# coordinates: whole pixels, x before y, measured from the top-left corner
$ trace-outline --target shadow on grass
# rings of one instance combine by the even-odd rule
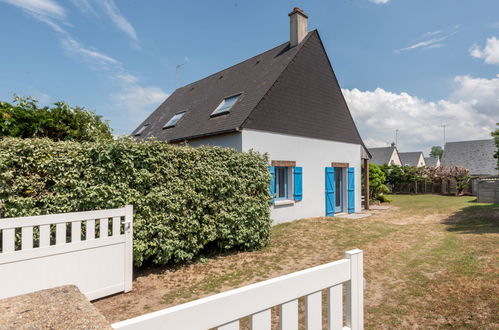
[[[481,204],[475,205],[468,206],[453,214],[443,221],[443,223],[448,225],[446,230],[452,232],[456,232],[464,234],[476,234],[499,233],[499,204]],[[471,201],[468,203],[476,203],[476,201]]]

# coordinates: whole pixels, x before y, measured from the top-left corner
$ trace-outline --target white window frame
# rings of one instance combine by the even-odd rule
[[[229,113],[232,108],[238,103],[242,95],[242,93],[238,93],[230,96],[224,97],[224,99],[222,101],[212,113],[211,116],[212,117],[224,114]],[[224,105],[228,99],[234,99],[232,98],[236,98],[235,102],[229,108],[222,110]]]
[[[178,122],[182,119],[186,112],[187,111],[182,111],[173,115],[163,127],[163,129],[174,127],[178,124]],[[171,123],[177,115],[178,116],[179,116],[177,120],[176,119],[174,123]]]

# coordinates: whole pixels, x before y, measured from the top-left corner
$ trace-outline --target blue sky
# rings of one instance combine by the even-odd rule
[[[209,1],[57,0],[0,0],[0,99],[10,101],[13,93],[36,96],[43,105],[62,100],[92,109],[110,121],[115,133],[128,134],[178,86],[184,85],[287,41],[289,37],[289,13],[294,6],[300,6],[309,16],[309,29],[318,29],[361,134],[368,146],[383,146],[394,140],[395,129],[399,129],[398,140],[400,150],[428,150],[431,146],[443,143],[442,123],[447,126],[447,141],[488,138],[499,116],[499,2],[495,0],[422,0],[236,1],[217,0]],[[177,78],[175,66],[181,64]]]

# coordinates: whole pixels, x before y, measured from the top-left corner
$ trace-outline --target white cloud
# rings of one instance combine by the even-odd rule
[[[444,41],[458,32],[460,25],[454,25],[453,27],[446,30],[439,30],[427,32],[423,34],[419,37],[413,41],[412,45],[396,50],[395,49],[395,53],[400,53],[400,52],[413,50],[421,48],[422,49],[432,49],[444,47],[446,45],[442,42]]]
[[[400,49],[399,51],[403,51],[412,50],[423,47],[430,47],[434,44],[436,44],[448,38],[446,37],[448,36],[443,36],[445,37],[433,38],[429,40],[419,42],[409,46],[405,48]]]
[[[127,19],[121,14],[114,1],[115,0],[103,0],[99,2],[104,9],[106,13],[117,27],[124,32],[131,38],[135,41],[138,41],[137,35],[135,29]]]
[[[491,37],[486,40],[486,44],[484,48],[480,48],[480,46],[476,44],[471,47],[469,51],[471,56],[477,58],[484,59],[485,63],[492,64],[499,64],[499,40],[495,37]]]
[[[64,49],[71,55],[75,55],[84,60],[88,61],[92,61],[92,63],[99,64],[104,66],[111,65],[119,65],[120,63],[115,59],[107,55],[96,50],[84,47],[83,45],[68,35],[60,41]]]
[[[379,4],[386,4],[391,0],[368,0],[372,3]]]
[[[398,137],[399,149],[403,151],[416,151],[420,150],[428,152],[432,145],[443,145],[443,135],[441,125],[446,124],[447,141],[453,141],[489,138],[491,132],[495,127],[499,105],[499,77],[491,79],[475,78],[467,76],[459,76],[454,79],[458,87],[448,100],[443,99],[435,102],[425,100],[404,92],[397,94],[378,88],[373,91],[361,91],[357,89],[343,90],[347,102],[360,131],[368,146],[386,146],[394,140],[395,129],[399,130]]]
[[[139,82],[140,79],[136,76],[125,72],[123,73],[117,74],[116,77],[119,82],[127,84],[134,84],[138,82]]]
[[[465,75],[467,76],[456,76],[455,81],[460,86],[455,90],[451,96],[451,100],[462,100],[473,104],[473,106],[479,113],[488,115],[496,118],[494,119],[499,120],[499,75],[491,79],[475,78]]]
[[[51,0],[0,0],[0,2],[4,2],[20,8],[32,14],[40,15],[59,19],[63,19],[66,17],[66,13],[63,7],[60,6],[55,2]]]
[[[118,92],[111,95],[111,107],[120,109],[116,113],[116,120],[114,123],[118,133],[125,134],[130,134],[137,126],[145,118],[170,95],[166,93],[160,88],[155,86],[141,86],[137,84],[133,84],[131,85],[126,85]]]
[[[71,0],[71,1],[75,7],[76,6],[82,13],[87,14],[92,14],[93,16],[97,16],[97,14],[96,12],[88,0]]]

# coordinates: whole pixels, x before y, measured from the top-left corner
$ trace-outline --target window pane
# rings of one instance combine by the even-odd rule
[[[135,133],[135,136],[137,136],[143,133],[143,132],[147,127],[148,126],[150,125],[148,124],[147,124],[143,126]]]
[[[223,113],[224,112],[228,112],[237,101],[240,96],[241,95],[237,95],[235,96],[234,96],[224,99],[217,108],[213,111],[212,115],[215,114]]]
[[[287,196],[287,168],[285,167],[276,167],[275,182],[276,192],[277,198],[286,198]]]
[[[185,113],[186,112],[182,112],[177,114],[176,114],[162,127],[165,128],[175,126],[176,124],[182,117]]]
[[[342,177],[342,173],[341,168],[336,168],[334,169],[335,175],[335,198],[336,206],[340,206],[341,204],[341,196],[342,192],[341,189],[342,189],[341,185]]]

